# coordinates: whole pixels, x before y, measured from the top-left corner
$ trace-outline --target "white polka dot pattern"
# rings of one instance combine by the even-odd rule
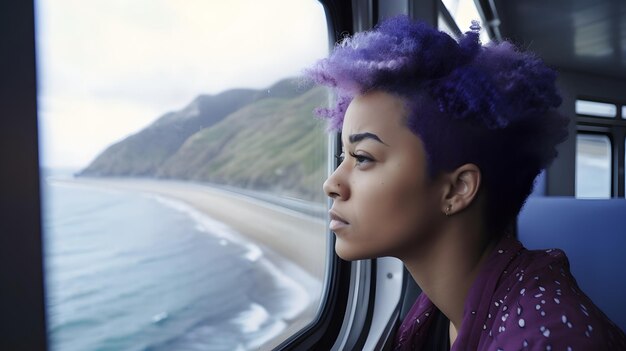
[[[501,240],[485,265],[488,269],[481,272],[470,290],[465,306],[465,312],[461,328],[450,350],[626,350],[626,337],[589,299],[578,287],[569,270],[569,263],[563,251],[554,249],[543,251],[528,251],[515,239],[509,237]],[[428,335],[428,326],[408,322],[411,316],[413,321],[437,309],[423,293],[399,329],[394,350],[419,350]]]

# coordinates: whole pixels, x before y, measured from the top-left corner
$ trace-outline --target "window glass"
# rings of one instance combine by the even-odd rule
[[[457,36],[452,28],[451,29],[448,23],[440,13],[438,16],[438,29],[446,33],[452,37],[457,39]]]
[[[598,117],[605,117],[612,118],[616,117],[617,109],[615,104],[604,103],[592,101],[584,100],[576,100],[575,109],[576,113],[582,115],[586,115]]]
[[[483,44],[490,42],[491,40],[486,30],[486,24],[484,23],[474,0],[443,0],[444,5],[454,19],[459,29],[464,33],[470,30],[471,22],[473,20],[478,20],[481,24],[480,39]]]
[[[611,198],[611,144],[609,139],[606,135],[583,134],[577,134],[577,141],[576,164],[576,198]]]
[[[621,109],[621,115],[623,119],[626,119],[626,106],[622,106]]]
[[[302,85],[301,70],[327,54],[329,43],[324,9],[317,0],[214,1],[38,0],[36,4],[40,135],[47,309],[50,349],[54,351],[123,350],[233,350],[270,349],[313,321],[320,305],[326,260],[326,202],[321,187],[327,173],[327,139],[320,121],[312,117],[313,108],[326,104],[327,94],[320,88]]]

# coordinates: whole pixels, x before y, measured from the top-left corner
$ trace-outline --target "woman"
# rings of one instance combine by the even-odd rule
[[[333,200],[330,227],[336,234],[336,252],[343,259],[352,260],[389,256],[400,258],[423,291],[399,328],[395,345],[396,350],[520,350],[577,350],[626,349],[624,334],[578,288],[570,273],[567,259],[561,250],[529,251],[507,233],[533,186],[534,179],[556,156],[555,146],[567,137],[567,120],[555,111],[562,101],[555,89],[555,73],[533,55],[519,52],[508,42],[484,47],[479,44],[477,22],[458,43],[446,34],[401,16],[386,21],[372,31],[357,34],[339,44],[329,58],[322,60],[306,72],[314,81],[333,88],[338,95],[335,108],[317,110],[319,114],[327,118],[331,129],[341,129],[345,159],[324,184],[324,190]]]

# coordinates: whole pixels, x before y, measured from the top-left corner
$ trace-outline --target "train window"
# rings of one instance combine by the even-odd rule
[[[314,321],[320,304],[327,255],[326,200],[321,190],[327,171],[327,138],[322,123],[311,117],[313,108],[324,104],[328,96],[324,90],[301,85],[298,77],[304,67],[327,55],[329,45],[325,10],[317,0],[283,1],[274,0],[213,2],[201,1],[64,1],[40,0],[36,3],[40,132],[47,315],[51,351],[92,350],[173,350],[192,349],[239,350],[271,348]]]
[[[490,42],[491,40],[486,30],[486,26],[477,6],[475,0],[443,0],[442,2],[449,13],[456,23],[461,32],[465,32],[469,30],[473,20],[477,20],[481,22],[480,39],[483,44]]]
[[[452,37],[454,38],[458,38],[458,34],[459,30],[458,28],[453,28],[453,26],[457,26],[456,25],[446,20],[446,16],[445,16],[440,12],[438,16],[438,29],[446,33]]]
[[[577,135],[576,154],[576,165],[575,178],[576,190],[575,194],[577,198],[611,198],[611,143],[609,138],[605,135],[581,133]]]
[[[616,105],[614,104],[600,102],[585,100],[576,100],[575,106],[575,110],[578,115],[584,115],[598,117],[603,117],[612,118],[616,117],[617,109]]]
[[[621,109],[621,115],[622,119],[626,119],[626,106],[622,106]]]

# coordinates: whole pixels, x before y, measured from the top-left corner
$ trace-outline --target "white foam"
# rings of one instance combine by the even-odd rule
[[[246,345],[246,349],[257,349],[282,332],[288,326],[283,320],[272,318],[264,307],[257,303],[251,303],[248,310],[247,309],[231,321],[239,326],[241,331],[244,333],[247,340]]]
[[[280,271],[285,278],[293,281],[293,277],[298,277],[298,285],[304,288],[307,295],[309,304],[320,303],[322,295],[322,281],[313,276],[298,265],[285,259],[285,263],[280,267]]]
[[[290,298],[282,300],[282,308],[280,318],[289,320],[295,318],[305,310],[310,305],[312,296],[310,296],[304,286],[300,284],[284,271],[277,268],[273,263],[268,260],[262,260],[259,264],[265,269],[271,273],[274,278],[276,283],[280,289],[289,292]],[[296,274],[307,274],[306,272],[302,271]]]
[[[247,259],[252,262],[256,262],[257,261],[263,256],[263,252],[262,251],[258,246],[254,245],[246,245],[248,252],[243,256]]]
[[[251,341],[247,342],[246,347],[252,349],[260,347],[268,341],[275,337],[287,327],[289,321],[295,319],[313,303],[319,303],[322,285],[320,281],[295,263],[279,255],[272,254],[272,262],[267,258],[260,247],[250,242],[238,232],[226,224],[213,219],[184,202],[153,194],[146,194],[166,206],[186,214],[190,217],[207,232],[218,237],[220,245],[224,246],[232,243],[246,248],[245,258],[257,264],[259,268],[268,271],[274,279],[278,289],[286,292],[288,298],[279,301],[282,305],[279,313],[270,317],[266,309],[258,303],[251,303],[250,308],[235,318],[233,322],[241,326],[243,332],[255,334]]]
[[[252,303],[249,308],[249,309],[241,313],[234,321],[241,326],[241,330],[245,333],[251,333],[256,332],[261,329],[262,325],[268,321],[269,315],[266,309],[262,306],[256,303]]]
[[[152,321],[154,324],[158,324],[160,323],[169,317],[169,314],[166,312],[162,312],[157,314],[152,317]]]
[[[247,251],[244,255],[245,258],[254,263],[263,256],[263,251],[256,245],[246,240],[237,232],[232,228],[224,223],[213,219],[189,205],[181,201],[154,194],[145,194],[145,196],[152,198],[164,205],[187,215],[196,222],[196,227],[199,231],[213,234],[219,238],[234,243],[247,249]],[[221,239],[219,244],[222,244]]]
[[[248,241],[240,234],[228,225],[213,219],[184,202],[153,194],[146,194],[164,205],[184,213],[188,215],[208,232],[213,234],[219,237],[221,246],[232,243],[245,247],[248,251],[243,255],[246,259],[259,264],[270,273],[276,280],[277,285],[289,291],[293,297],[285,308],[288,312],[283,315],[284,318],[290,319],[295,317],[308,307],[309,304],[318,301],[319,294],[310,294],[306,291],[320,291],[322,283],[299,266],[292,262],[277,255],[275,255],[278,261],[279,267],[264,257],[263,250],[258,246]],[[297,281],[292,277],[298,277]]]

